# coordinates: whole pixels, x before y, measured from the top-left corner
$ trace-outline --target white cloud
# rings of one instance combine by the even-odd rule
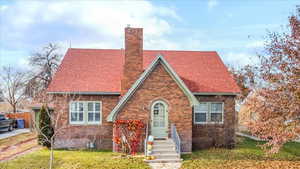
[[[211,9],[217,6],[219,3],[217,0],[208,0],[208,8]]]
[[[249,42],[248,45],[247,43],[245,47],[248,48],[260,48],[264,46],[265,44],[265,42],[263,41],[251,41],[253,42]]]
[[[30,67],[28,58],[22,58],[18,60],[17,65],[21,68],[25,70],[28,70]]]
[[[150,41],[157,39],[166,42],[168,41],[167,35],[172,33],[173,29],[169,22],[169,18],[179,21],[181,20],[174,9],[161,6],[157,6],[147,1],[142,0],[133,2],[129,1],[74,1],[70,2],[66,1],[30,1],[28,2],[18,1],[4,10],[6,11],[2,13],[4,20],[3,22],[5,26],[1,32],[3,36],[4,40],[8,39],[12,42],[7,41],[6,45],[10,47],[18,45],[31,44],[34,40],[39,41],[46,40],[50,41],[53,39],[56,41],[72,41],[72,47],[80,47],[92,43],[91,47],[115,47],[119,48],[123,46],[124,27],[129,24],[133,27],[144,27],[144,39]],[[160,47],[165,44],[158,44],[154,46],[150,43],[145,42],[145,49],[149,43],[150,47]],[[48,35],[50,31],[53,35]],[[167,47],[170,44],[166,43]]]
[[[248,53],[242,52],[229,52],[227,53],[226,53],[222,55],[221,55],[224,60],[225,63],[228,64],[240,65],[244,65],[252,63],[252,64],[256,62],[255,57],[253,56],[256,56]]]
[[[7,5],[0,5],[0,12],[4,11],[9,7]]]

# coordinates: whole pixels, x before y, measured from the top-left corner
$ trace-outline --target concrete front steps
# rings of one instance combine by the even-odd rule
[[[153,145],[152,153],[150,155],[155,157],[155,159],[153,160],[145,160],[146,162],[151,163],[175,163],[180,162],[183,160],[180,158],[180,154],[177,153],[175,147],[176,147],[175,144],[172,139],[166,139],[164,140],[154,140]]]

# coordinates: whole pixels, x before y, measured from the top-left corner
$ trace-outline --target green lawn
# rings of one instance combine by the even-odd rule
[[[109,151],[83,151],[55,150],[55,158],[54,168],[57,169],[109,169],[113,168],[116,169],[120,169],[139,168],[137,169],[149,168],[148,165],[143,162],[143,158],[121,158],[119,153],[113,153]],[[0,169],[46,169],[48,166],[49,152],[46,148],[29,154],[11,161],[3,163],[0,163]]]
[[[193,169],[217,169],[222,168],[227,169],[243,169],[247,168],[251,169],[258,168],[282,169],[291,168],[300,169],[300,143],[291,142],[286,144],[279,153],[271,156],[265,156],[263,152],[257,145],[263,143],[246,138],[238,137],[238,143],[235,149],[230,150],[226,149],[219,148],[215,148],[193,152],[192,155],[187,155],[183,156],[184,160],[182,168]]]
[[[246,138],[238,137],[238,143],[236,148],[231,150],[218,148],[215,148],[193,152],[191,155],[183,155],[184,160],[181,168],[204,169],[211,169],[209,168],[218,169],[244,169],[249,168],[253,169],[258,168],[282,169],[289,168],[300,168],[300,143],[287,143],[283,148],[279,154],[267,157],[257,145],[259,142],[251,140]],[[94,169],[101,168],[99,169],[112,168],[116,169],[125,168],[139,168],[137,169],[149,168],[147,164],[144,163],[142,158],[121,158],[120,154],[107,151],[87,151],[55,150],[55,169]],[[0,163],[0,169],[39,169],[48,167],[49,150],[43,149],[4,163]]]

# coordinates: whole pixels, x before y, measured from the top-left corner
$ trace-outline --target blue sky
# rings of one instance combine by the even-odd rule
[[[262,49],[267,31],[281,31],[286,29],[287,19],[295,10],[296,4],[300,4],[299,0],[253,0],[249,1],[241,0],[187,0],[183,1],[175,0],[146,1],[142,0],[130,1],[102,1],[90,0],[86,1],[74,0],[48,0],[6,1],[0,0],[0,66],[9,65],[26,68],[28,63],[27,59],[30,54],[51,42],[56,42],[62,46],[61,50],[63,54],[69,46],[81,48],[124,48],[124,28],[128,23],[133,27],[144,27],[144,49],[196,50],[213,50],[218,52],[225,63],[237,66],[255,62],[254,55]]]

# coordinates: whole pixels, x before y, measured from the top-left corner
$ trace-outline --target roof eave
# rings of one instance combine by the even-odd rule
[[[235,96],[239,94],[240,93],[234,92],[193,92],[194,95],[220,95]]]
[[[57,92],[51,91],[53,92],[47,92],[47,94],[63,94],[78,95],[120,95],[120,92],[79,92],[81,91],[75,92]]]

